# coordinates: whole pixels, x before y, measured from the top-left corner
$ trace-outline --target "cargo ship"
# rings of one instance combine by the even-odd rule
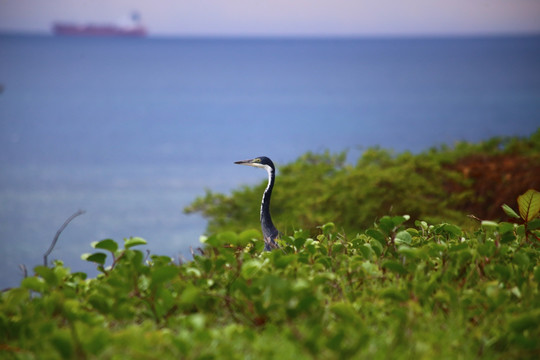
[[[57,22],[53,24],[52,30],[54,35],[63,36],[86,36],[109,37],[143,37],[147,35],[147,29],[141,22],[140,15],[135,11],[127,21],[122,21],[121,24],[78,24],[66,22]]]

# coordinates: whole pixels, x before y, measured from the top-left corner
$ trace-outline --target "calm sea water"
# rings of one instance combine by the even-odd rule
[[[51,257],[64,260],[73,270],[94,273],[92,266],[79,259],[82,253],[91,251],[90,242],[105,238],[146,237],[152,253],[189,257],[189,246],[198,246],[198,239],[205,227],[204,218],[184,215],[181,210],[206,188],[226,192],[242,184],[264,181],[267,175],[255,169],[234,167],[231,162],[260,155],[271,156],[278,164],[290,161],[307,151],[348,150],[352,161],[365,147],[378,145],[401,151],[417,152],[435,145],[463,140],[476,141],[498,135],[528,135],[540,126],[540,37],[472,39],[344,40],[260,40],[59,38],[0,36],[0,180],[0,288],[17,285],[21,278],[18,263],[30,268],[42,262],[42,256],[63,220],[78,209],[87,210],[64,231]]]

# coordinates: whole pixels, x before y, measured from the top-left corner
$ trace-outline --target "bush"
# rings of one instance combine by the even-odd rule
[[[540,254],[538,250],[538,222],[528,213],[531,220],[522,224],[485,222],[472,233],[467,233],[458,226],[447,223],[431,225],[422,220],[408,227],[409,216],[382,216],[374,226],[351,237],[337,231],[334,223],[328,223],[310,232],[298,231],[280,240],[281,249],[261,253],[263,245],[257,230],[218,233],[203,239],[204,245],[189,263],[176,264],[168,257],[144,254],[135,248],[145,241],[139,238],[126,239],[123,248],[110,239],[94,243],[97,252],[82,257],[97,264],[102,274],[94,279],[87,279],[84,273],[72,273],[58,260],[53,268],[37,266],[34,275],[23,280],[20,287],[2,293],[0,297],[0,357],[16,359],[80,358],[101,359],[132,358],[234,359],[387,358],[397,359],[470,358],[532,358],[539,352],[540,320]],[[522,201],[526,206],[539,199],[533,194]]]
[[[478,144],[458,143],[452,148],[445,146],[415,155],[407,152],[396,155],[387,150],[376,148],[367,149],[354,166],[346,163],[346,153],[332,154],[328,152],[320,154],[307,153],[291,163],[280,167],[273,192],[271,209],[275,224],[283,233],[292,234],[295,229],[315,229],[317,225],[332,219],[345,233],[354,235],[356,229],[369,227],[385,214],[409,214],[413,220],[422,219],[434,222],[451,222],[466,227],[475,225],[466,216],[470,214],[482,219],[504,220],[504,216],[499,207],[506,202],[515,207],[515,198],[528,189],[537,186],[540,167],[540,130],[526,139],[514,138],[496,138]],[[208,191],[184,210],[188,213],[199,213],[208,219],[208,233],[227,231],[241,231],[247,227],[258,228],[260,199],[266,185],[265,179],[259,185],[252,187],[245,186],[226,195]]]

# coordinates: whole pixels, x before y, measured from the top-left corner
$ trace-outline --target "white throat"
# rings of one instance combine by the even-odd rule
[[[270,166],[266,165],[256,165],[256,167],[264,168],[267,172],[268,176],[268,183],[266,188],[264,191],[263,196],[263,200],[266,195],[267,191],[268,191],[270,186],[273,173],[273,169]],[[263,205],[261,202],[260,216],[262,217]]]

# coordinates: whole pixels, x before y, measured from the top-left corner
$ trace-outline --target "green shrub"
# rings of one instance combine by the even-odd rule
[[[434,222],[449,222],[468,227],[475,224],[466,216],[470,214],[482,219],[503,220],[500,205],[514,201],[517,196],[529,188],[537,186],[540,167],[540,129],[528,138],[495,138],[478,144],[458,143],[452,148],[445,146],[434,148],[416,155],[409,153],[394,154],[390,151],[377,148],[366,149],[354,166],[346,163],[346,153],[332,154],[325,152],[321,154],[306,153],[293,162],[279,167],[272,199],[271,210],[277,229],[289,235],[296,229],[315,229],[317,225],[332,219],[346,234],[354,234],[356,229],[369,227],[385,214],[409,214],[413,220],[422,219]],[[208,233],[228,231],[241,231],[247,227],[258,228],[260,200],[266,184],[266,178],[259,185],[251,187],[245,186],[227,195],[208,191],[184,210],[188,213],[199,213],[208,219]]]
[[[34,275],[23,280],[20,286],[0,295],[0,357],[10,359],[57,359],[61,358],[114,359],[120,358],[245,359],[308,359],[315,358],[334,359],[533,358],[540,350],[540,256],[537,239],[526,237],[521,224],[485,222],[471,234],[450,223],[430,224],[418,220],[413,227],[406,226],[409,216],[383,216],[373,226],[350,237],[338,231],[331,222],[310,231],[298,231],[280,240],[281,250],[261,252],[263,245],[256,230],[215,234],[203,239],[204,244],[193,260],[179,265],[166,256],[147,256],[135,248],[145,241],[139,238],[126,239],[123,248],[110,239],[92,244],[98,252],[82,256],[97,265],[102,275],[88,280],[85,274],[71,272],[58,260],[53,268],[37,266]],[[539,230],[529,229],[530,235],[539,236]]]

